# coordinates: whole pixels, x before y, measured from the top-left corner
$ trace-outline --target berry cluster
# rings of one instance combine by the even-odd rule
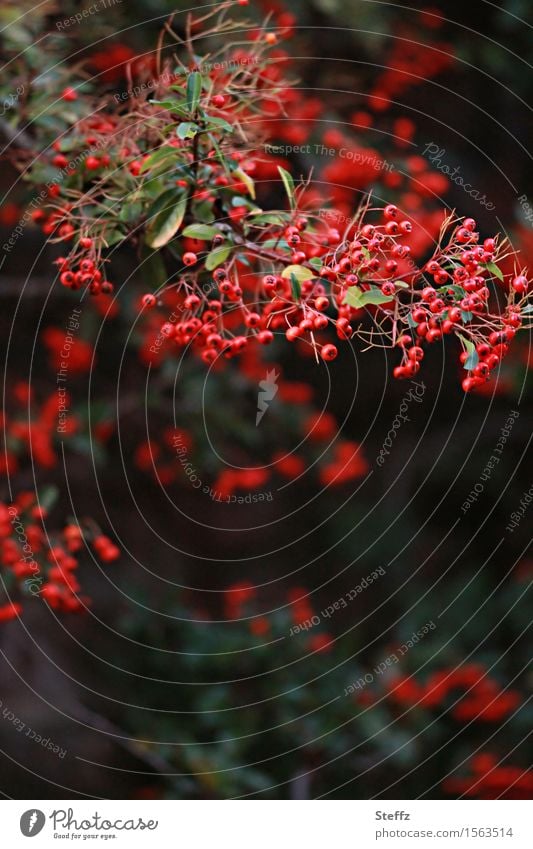
[[[392,681],[390,695],[392,699],[402,704],[416,704],[430,709],[442,706],[449,698],[453,705],[451,712],[453,718],[461,722],[468,722],[474,720],[485,722],[499,722],[511,714],[522,702],[522,696],[517,690],[502,689],[496,680],[490,677],[484,667],[478,664],[467,664],[459,668],[443,669],[430,675],[425,683],[420,683],[411,677],[405,677]]]
[[[53,142],[50,161],[63,177],[50,187],[48,203],[32,214],[55,242],[74,242],[71,252],[57,259],[61,284],[70,289],[87,288],[92,295],[112,295],[113,287],[104,271],[107,247],[129,240],[155,276],[153,287],[141,300],[143,312],[162,305],[164,288],[177,292],[176,318],[163,320],[159,334],[170,341],[165,350],[191,348],[209,366],[242,355],[252,342],[268,346],[278,335],[327,363],[338,357],[338,346],[328,335],[333,328],[339,341],[359,338],[368,347],[400,348],[402,361],[393,369],[395,378],[410,378],[420,370],[426,346],[454,334],[462,344],[461,364],[469,371],[462,384],[466,391],[480,387],[502,359],[528,308],[529,282],[523,271],[505,276],[500,263],[510,255],[507,242],[497,237],[480,240],[475,221],[440,215],[441,229],[431,258],[420,267],[414,262],[428,246],[420,231],[434,231],[436,219],[422,218],[413,193],[422,184],[430,193],[447,188],[444,175],[431,173],[423,157],[406,157],[407,175],[416,175],[416,181],[398,179],[399,172],[380,173],[385,162],[374,149],[362,149],[337,128],[326,128],[321,137],[331,151],[347,149],[354,161],[340,157],[324,166],[322,179],[330,182],[336,209],[323,210],[324,193],[309,182],[296,186],[290,172],[265,147],[264,138],[300,142],[309,136],[312,119],[323,112],[323,105],[302,95],[281,76],[287,57],[275,43],[291,34],[293,21],[276,9],[277,33],[249,27],[250,51],[234,44],[228,51],[229,65],[203,69],[192,48],[172,75],[161,75],[148,92],[112,110],[107,99],[97,116],[83,110],[91,105],[68,86],[60,97],[70,103],[74,98],[79,117],[65,135]],[[391,202],[382,209],[371,208],[368,201],[354,211],[355,194],[376,180],[377,170],[388,189],[402,189],[402,207]],[[266,212],[256,204],[262,193],[268,200],[268,182],[281,180],[289,208]],[[225,18],[233,4],[227,2],[212,12],[229,32],[239,29],[239,23]],[[398,128],[400,141],[411,136],[413,127],[405,121]],[[189,21],[197,42],[207,21]],[[295,120],[286,122],[284,108],[290,102]],[[341,227],[329,226],[328,219],[345,222]],[[265,61],[271,47],[277,62]],[[346,182],[343,175],[347,167],[352,177]],[[444,180],[440,189],[431,179]]]
[[[499,265],[508,254],[506,241],[488,237],[480,246],[475,220],[446,218],[435,253],[421,270],[412,260],[409,239],[413,226],[391,203],[380,212],[381,222],[369,223],[367,218],[378,211],[364,209],[342,235],[306,213],[287,214],[289,224],[269,226],[254,243],[246,240],[230,261],[208,275],[204,263],[210,251],[186,252],[181,259],[188,270],[173,285],[182,296],[177,309],[179,320],[162,324],[159,332],[181,348],[192,347],[207,364],[241,355],[252,340],[262,345],[271,343],[277,330],[291,343],[301,340],[326,362],[335,359],[338,347],[322,337],[330,325],[342,341],[358,336],[370,346],[399,347],[403,361],[393,370],[396,378],[412,377],[419,371],[425,347],[449,335],[457,335],[463,350],[459,359],[470,375],[462,382],[465,392],[484,383],[505,354],[517,330],[522,324],[522,312],[527,306],[529,285],[524,273],[510,277],[508,294],[496,288],[496,281],[506,282]],[[146,294],[141,307],[154,308],[158,302],[154,294]],[[370,331],[361,321],[367,312],[374,322]],[[499,308],[498,294],[507,296],[504,312]],[[260,268],[268,263],[272,270],[263,275]],[[218,242],[214,240],[209,249],[216,250]]]
[[[79,594],[81,588],[76,574],[79,564],[77,554],[86,546],[91,545],[101,562],[108,563],[115,561],[120,555],[119,548],[90,520],[85,520],[82,527],[74,522],[67,525],[59,532],[51,532],[42,525],[48,514],[46,508],[38,504],[34,493],[22,491],[11,505],[0,501],[0,560],[3,584],[8,594],[8,601],[0,607],[0,622],[15,618],[22,612],[22,600],[40,595],[52,608],[65,612],[82,612],[90,603],[90,599]]]

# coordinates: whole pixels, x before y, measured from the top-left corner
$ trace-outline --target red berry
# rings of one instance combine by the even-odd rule
[[[183,256],[182,258],[185,265],[190,266],[195,265],[198,260],[198,259],[197,255],[193,252],[186,252]]]
[[[292,326],[287,329],[285,335],[288,341],[292,342],[296,340],[301,334],[301,329],[297,326]]]
[[[78,96],[76,90],[71,87],[66,87],[61,94],[61,98],[67,102],[71,102],[77,100]]]
[[[394,204],[390,204],[385,207],[384,212],[384,217],[389,220],[398,218],[398,209]]]
[[[156,298],[153,294],[149,293],[142,296],[142,306],[147,309],[153,308],[156,304]]]
[[[320,354],[323,360],[328,361],[332,361],[337,357],[338,351],[335,345],[331,344],[325,344],[321,349]]]
[[[528,289],[528,281],[526,277],[521,275],[514,278],[512,282],[512,288],[519,294],[523,294],[527,293]]]
[[[215,106],[219,108],[223,106],[225,102],[225,97],[220,94],[213,96],[212,101]]]
[[[422,348],[418,346],[413,346],[408,352],[408,357],[414,361],[418,361],[422,360],[424,356],[424,352]]]

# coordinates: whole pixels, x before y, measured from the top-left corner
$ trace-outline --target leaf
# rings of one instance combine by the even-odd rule
[[[156,250],[152,251],[145,243],[141,249],[141,273],[143,278],[146,282],[147,288],[157,291],[166,285],[167,281],[167,273],[164,261],[160,252]]]
[[[208,120],[211,124],[205,128],[208,132],[217,129],[223,129],[229,132],[233,132],[234,128],[229,122],[224,119],[218,117],[208,116]]]
[[[404,289],[409,288],[409,284],[401,280],[397,280],[396,282],[395,280],[395,286]]]
[[[59,495],[59,490],[57,486],[53,485],[46,485],[39,493],[39,506],[49,512],[53,507]]]
[[[322,267],[323,263],[321,258],[317,257],[314,257],[309,260],[309,264],[311,265],[319,271]]]
[[[221,232],[215,227],[204,224],[195,223],[187,226],[183,231],[184,236],[205,241],[214,239],[213,238]]]
[[[485,268],[486,268],[495,276],[503,283],[504,277],[503,273],[497,264],[493,262],[488,262],[483,264]]]
[[[312,279],[316,276],[313,271],[305,267],[298,265],[289,265],[282,271],[281,275],[283,278],[290,279],[293,275],[298,283]]]
[[[178,137],[183,140],[185,139],[192,138],[198,133],[199,127],[195,123],[191,122],[183,122],[178,125],[176,132]]]
[[[184,101],[179,102],[177,101],[171,101],[167,100],[165,101],[151,100],[149,104],[156,105],[160,105],[164,109],[175,112],[186,114],[186,105]]]
[[[159,193],[150,207],[147,214],[147,222],[150,227],[154,219],[159,213],[167,210],[177,202],[184,195],[175,188],[171,188]]]
[[[479,362],[479,356],[476,350],[476,348],[473,342],[462,335],[461,334],[457,334],[461,340],[465,349],[468,354],[468,356],[463,365],[463,368],[469,371],[474,369]]]
[[[289,249],[289,246],[286,240],[281,239],[277,238],[274,238],[266,240],[261,243],[264,248],[268,249],[272,248],[285,249]]]
[[[156,165],[167,159],[167,158],[176,157],[176,149],[168,146],[164,146],[159,148],[146,158],[141,167],[140,172],[141,174],[152,168]]]
[[[103,234],[103,240],[107,248],[119,243],[123,241],[125,237],[124,233],[117,229],[112,229]]]
[[[196,113],[200,99],[202,87],[202,75],[198,72],[190,72],[187,82],[186,93],[187,104],[189,109],[192,114]]]
[[[282,167],[278,165],[278,170],[280,174],[282,180],[289,200],[292,207],[294,204],[294,181],[291,174]]]
[[[533,311],[533,304],[527,304],[521,311],[522,315],[527,314],[531,314]]]
[[[255,185],[253,179],[245,172],[240,168],[238,168],[233,171],[233,175],[241,182],[245,185],[247,189],[250,196],[255,200],[256,195],[255,190]]]
[[[254,216],[253,220],[248,222],[250,226],[255,226],[257,224],[273,224],[281,226],[286,223],[287,219],[283,219],[280,215],[276,213],[250,212],[249,214]]]
[[[139,201],[133,201],[130,203],[124,203],[121,208],[118,217],[120,221],[127,223],[134,223],[141,216],[143,209],[143,204]]]
[[[471,321],[473,317],[473,313],[468,311],[462,311],[461,314],[462,322],[466,324],[470,322]]]
[[[291,286],[293,296],[295,301],[299,301],[301,296],[301,288],[297,278],[295,274],[291,272],[290,276]]]
[[[465,290],[460,285],[456,284],[449,284],[441,287],[438,290],[439,293],[444,294],[451,290],[457,297],[461,299],[465,297]]]
[[[220,248],[216,248],[209,252],[206,258],[205,267],[207,271],[213,270],[223,263],[227,259],[231,252],[233,246],[223,246]]]
[[[196,218],[198,223],[209,224],[213,223],[215,220],[212,203],[208,201],[204,202],[200,202],[195,201],[194,206],[194,217]]]
[[[371,287],[371,289],[367,291],[362,291],[352,286],[345,295],[344,302],[357,309],[370,305],[378,305],[389,302],[392,300],[391,296],[384,295],[378,287]]]
[[[168,210],[164,210],[160,213],[156,217],[150,226],[146,238],[147,244],[154,249],[162,247],[171,240],[178,230],[183,220],[186,209],[186,199],[182,198],[171,206]]]

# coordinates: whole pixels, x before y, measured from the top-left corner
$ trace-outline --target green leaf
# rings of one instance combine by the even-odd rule
[[[461,340],[465,349],[468,354],[468,356],[464,364],[463,363],[463,368],[467,370],[472,370],[476,367],[479,362],[479,356],[476,350],[476,348],[473,342],[462,335],[461,334],[457,334]]]
[[[117,229],[113,229],[105,232],[102,237],[107,247],[110,247],[123,241],[125,237],[124,233]]]
[[[243,183],[246,187],[250,196],[255,200],[256,195],[255,190],[255,185],[253,179],[245,172],[240,168],[238,168],[233,171],[233,176],[237,178],[237,180]]]
[[[140,169],[140,173],[143,173],[164,161],[167,159],[176,157],[177,153],[176,149],[168,146],[160,147],[146,159]]]
[[[189,109],[192,114],[196,113],[200,99],[202,87],[202,77],[200,73],[196,72],[190,72],[187,82],[186,93],[187,104]]]
[[[160,105],[164,109],[169,111],[178,112],[182,114],[187,114],[186,105],[184,101],[179,102],[166,100],[165,101],[151,100],[149,104],[156,105]]]
[[[486,268],[495,276],[503,283],[504,277],[503,273],[497,264],[493,262],[488,262],[483,264],[485,268]]]
[[[206,241],[212,239],[221,232],[215,227],[203,224],[192,224],[183,229],[183,236]]]
[[[296,302],[300,299],[301,295],[301,288],[297,278],[295,274],[291,272],[290,276],[291,286],[293,296]]]
[[[166,285],[167,281],[167,273],[164,261],[159,251],[150,249],[144,243],[141,249],[141,273],[143,278],[146,282],[147,288],[157,291]]]
[[[391,296],[384,295],[378,287],[371,287],[371,289],[367,291],[362,291],[353,286],[347,292],[344,299],[346,303],[353,307],[358,309],[370,305],[378,305],[389,302],[392,300]]]
[[[298,283],[312,279],[316,276],[313,271],[305,267],[298,265],[289,265],[282,271],[281,276],[289,280],[293,275]]]
[[[521,315],[530,314],[533,312],[533,304],[528,304],[521,310]]]
[[[182,198],[167,209],[158,214],[149,227],[147,232],[146,239],[147,244],[154,249],[162,247],[171,240],[178,230],[183,220],[186,209],[186,199]]]
[[[218,117],[214,117],[209,115],[207,119],[209,122],[209,126],[205,127],[208,132],[217,129],[223,129],[229,132],[233,132],[233,126],[229,122],[224,119]]]
[[[178,125],[176,132],[178,137],[182,140],[192,138],[198,133],[199,127],[195,123],[191,122],[183,122]]]
[[[268,249],[272,248],[285,249],[289,249],[289,245],[285,240],[277,238],[271,238],[261,243],[264,248]]]
[[[232,246],[222,246],[222,247],[213,249],[206,257],[205,266],[206,270],[213,270],[226,261],[232,250]]]
[[[248,222],[251,226],[258,224],[273,224],[281,226],[287,222],[287,219],[282,218],[281,215],[276,213],[250,212],[249,215],[253,215],[254,217],[252,221]]]
[[[409,284],[401,280],[397,280],[396,282],[395,280],[395,286],[404,289],[409,288]]]
[[[138,220],[142,214],[143,208],[143,203],[139,201],[135,201],[130,203],[124,203],[121,208],[118,216],[119,220],[125,223],[132,223]]]
[[[49,512],[53,507],[57,500],[59,493],[58,487],[54,485],[46,485],[39,493],[39,505],[47,511]]]
[[[322,260],[318,257],[314,257],[309,260],[309,264],[311,265],[318,270],[320,270],[321,269],[323,264]]]
[[[159,193],[150,207],[147,214],[147,222],[150,228],[154,219],[159,213],[167,210],[183,197],[182,191],[175,188],[171,188]]]
[[[194,217],[198,223],[209,224],[213,223],[215,220],[215,215],[213,211],[213,205],[211,201],[202,202],[194,201]]]
[[[468,311],[462,311],[461,314],[462,321],[464,324],[468,323],[472,320],[473,316],[473,313]]]
[[[278,165],[278,170],[280,174],[282,180],[289,200],[292,207],[294,204],[294,181],[291,174],[282,167]]]
[[[461,299],[465,297],[465,290],[460,285],[456,284],[451,284],[442,286],[437,291],[441,294],[445,294],[451,290],[455,295]]]

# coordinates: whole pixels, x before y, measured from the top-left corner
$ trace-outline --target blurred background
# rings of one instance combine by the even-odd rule
[[[25,490],[49,493],[51,525],[89,514],[122,550],[121,559],[102,565],[87,554],[80,557],[80,581],[93,602],[84,615],[60,613],[30,597],[19,620],[0,623],[0,791],[12,798],[360,798],[530,798],[531,671],[529,515],[524,497],[530,490],[530,338],[524,332],[492,382],[465,397],[455,350],[435,345],[417,387],[391,380],[392,359],[377,349],[363,353],[346,345],[327,370],[279,342],[263,359],[208,372],[200,362],[150,354],[158,330],[136,320],[135,299],[143,290],[133,257],[117,252],[114,276],[134,281],[119,305],[84,305],[72,353],[69,391],[75,427],[61,440],[47,422],[47,402],[55,392],[59,355],[76,297],[52,284],[57,249],[30,223],[1,268],[4,383],[3,503]],[[532,61],[528,2],[433,4],[327,0],[250,3],[245,13],[259,22],[265,15],[288,36],[279,49],[290,56],[298,96],[288,107],[291,120],[272,126],[271,142],[283,151],[263,167],[282,164],[296,175],[313,172],[312,186],[347,216],[368,190],[380,202],[395,202],[421,223],[417,262],[430,252],[446,207],[475,218],[484,237],[502,231],[531,268],[533,246],[528,63]],[[175,10],[178,22],[187,4],[122,0],[62,29],[56,26],[80,10],[79,3],[1,4],[2,53],[12,75],[5,83],[2,148],[24,122],[30,135],[33,115],[8,100],[18,74],[63,74],[80,65],[93,85],[112,94],[132,81],[150,79],[154,48],[166,16]],[[0,218],[3,243],[23,216],[28,190],[3,155]],[[269,368],[277,373],[275,396],[256,427],[258,393]],[[193,471],[187,474],[175,451],[177,432]],[[389,435],[400,409],[408,413],[392,440]],[[287,147],[308,145],[312,152],[290,153]],[[11,713],[36,734],[17,729]],[[471,187],[468,191],[452,179],[455,172]],[[273,187],[267,202],[282,204]]]

